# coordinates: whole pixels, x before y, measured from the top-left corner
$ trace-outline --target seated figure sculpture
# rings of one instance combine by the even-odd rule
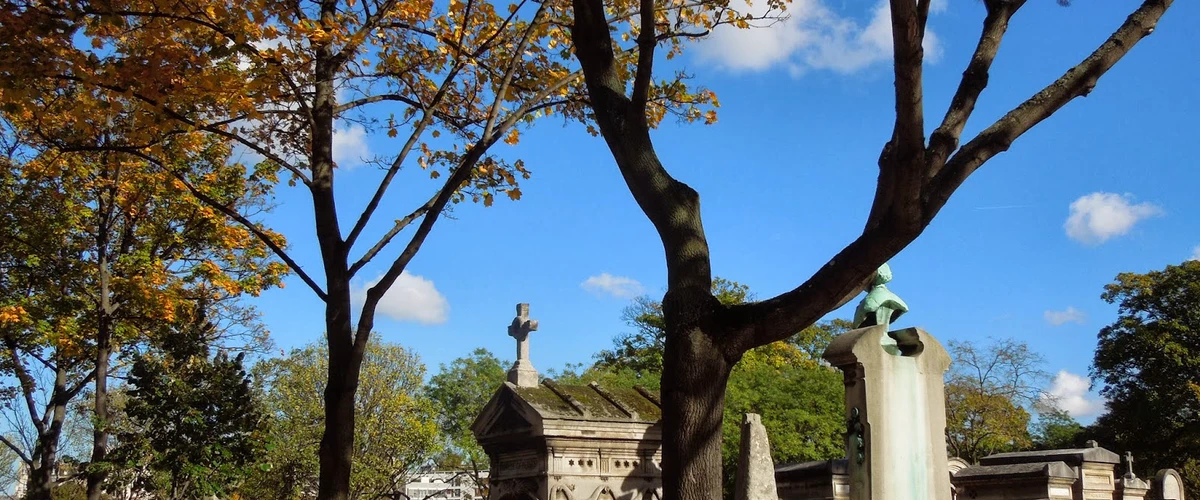
[[[908,310],[906,303],[884,285],[893,279],[889,265],[885,263],[878,268],[876,275],[866,289],[867,295],[857,306],[854,317],[855,328],[860,328],[877,325],[882,325],[886,328]]]

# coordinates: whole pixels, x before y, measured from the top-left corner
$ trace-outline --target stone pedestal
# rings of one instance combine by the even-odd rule
[[[539,374],[530,361],[526,359],[518,359],[510,369],[507,374],[507,381],[515,384],[520,387],[536,387],[539,382]]]
[[[834,339],[823,357],[844,372],[846,387],[847,449],[850,500],[951,500],[945,437],[944,373],[951,363],[947,352],[931,335],[915,327],[888,333],[883,325],[852,330]]]

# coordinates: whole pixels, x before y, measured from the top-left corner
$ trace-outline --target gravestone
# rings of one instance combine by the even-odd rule
[[[779,500],[776,488],[775,473],[767,432],[761,421],[760,414],[746,413],[742,424],[740,457],[736,480],[736,500]]]
[[[948,353],[931,335],[917,328],[889,331],[892,322],[908,311],[908,305],[885,286],[892,278],[891,268],[885,263],[880,266],[865,289],[867,295],[856,307],[854,322],[857,328],[835,338],[824,352],[823,358],[843,371],[846,394],[846,440],[850,500],[951,500],[952,493],[946,452],[944,374],[951,362]]]
[[[945,437],[946,424],[943,376],[950,363],[948,352],[930,335],[917,327],[888,332],[895,308],[885,318],[877,318],[877,324],[847,332],[834,339],[824,354],[824,358],[843,371],[846,391],[847,447],[849,494],[850,500],[951,500],[951,491]]]
[[[1159,500],[1185,500],[1183,481],[1178,472],[1173,469],[1162,469],[1157,473],[1152,485],[1152,498]]]

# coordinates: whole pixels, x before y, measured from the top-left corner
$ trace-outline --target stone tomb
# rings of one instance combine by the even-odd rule
[[[776,468],[776,482],[780,500],[846,500],[850,499],[849,468],[847,459],[834,459],[783,465]]]
[[[977,500],[1140,500],[1147,498],[1182,500],[1180,482],[1174,471],[1161,471],[1153,486],[1133,475],[1128,468],[1132,457],[1125,457],[1125,474],[1114,478],[1114,470],[1123,460],[1116,454],[1089,441],[1086,448],[1022,452],[997,454],[981,459],[980,464],[968,466],[959,459],[950,459],[946,471],[951,481],[955,498]],[[847,459],[784,465],[776,468],[776,478],[781,500],[850,500],[849,469]],[[1155,493],[1147,497],[1151,489]]]
[[[1076,472],[1063,461],[1020,463],[966,467],[955,474],[952,479],[958,498],[967,498],[975,500],[1073,500],[1072,486],[1076,483]]]
[[[521,304],[509,332],[518,341],[518,358],[505,384],[498,389],[473,423],[471,429],[491,461],[489,498],[493,500],[649,500],[661,498],[661,405],[658,395],[641,388],[604,388],[594,383],[584,386],[557,384],[548,379],[540,382],[529,360],[528,333],[537,329],[537,322],[528,318],[528,304]]]
[[[1072,493],[1071,498],[1079,500],[1113,500],[1117,485],[1114,476],[1115,467],[1121,462],[1120,456],[1113,452],[1098,446],[1095,441],[1090,441],[1086,448],[1005,453],[991,455],[980,460],[981,467],[1017,465],[1063,463],[1073,471],[1078,480],[1073,482],[1071,489]],[[971,468],[959,472],[960,476]]]

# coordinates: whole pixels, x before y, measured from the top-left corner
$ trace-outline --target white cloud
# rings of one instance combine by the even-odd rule
[[[1090,386],[1090,380],[1085,377],[1060,369],[1043,399],[1044,403],[1052,404],[1058,408],[1063,410],[1075,418],[1087,417],[1097,415],[1103,408],[1103,401],[1092,397],[1089,392]]]
[[[1080,197],[1069,205],[1070,213],[1064,225],[1068,237],[1084,244],[1100,244],[1113,237],[1127,234],[1139,220],[1163,214],[1161,208],[1149,202],[1133,204],[1131,195],[1119,195],[1114,193],[1096,192]]]
[[[428,325],[444,323],[448,318],[449,305],[447,300],[436,288],[432,281],[405,271],[404,270],[378,303],[377,312],[395,320],[415,322]],[[368,289],[378,283],[378,278],[361,287],[355,285],[352,289],[352,296],[356,304],[363,304]]]
[[[1069,322],[1083,324],[1086,318],[1086,314],[1070,305],[1065,310],[1059,311],[1048,310],[1044,312],[1044,317],[1046,322],[1054,326],[1060,326]]]
[[[615,276],[606,272],[599,275],[588,277],[580,286],[586,290],[597,294],[606,293],[615,297],[626,298],[634,297],[641,294],[645,290],[640,282],[631,278],[622,276]]]
[[[345,128],[336,128],[333,133],[332,144],[334,161],[339,168],[349,168],[360,165],[371,156],[370,150],[366,142],[367,132],[363,126],[355,124]]]
[[[1197,245],[1197,246],[1193,248],[1193,252],[1191,256],[1188,260],[1195,261],[1200,261],[1200,245]]]
[[[844,74],[854,73],[874,64],[890,61],[892,56],[892,41],[889,3],[885,0],[879,1],[872,10],[869,22],[864,27],[852,19],[838,14],[818,0],[793,0],[787,11],[788,19],[767,27],[740,29],[725,25],[719,27],[697,47],[699,57],[733,71],[760,71],[777,65],[786,66],[795,77],[810,70],[828,70]],[[939,38],[928,28],[923,42],[926,63],[935,63],[941,59],[942,50]],[[744,0],[739,0],[741,11],[761,15],[766,13],[766,2],[759,2],[757,7],[746,7]],[[946,9],[946,0],[932,2],[931,11],[940,12]]]

